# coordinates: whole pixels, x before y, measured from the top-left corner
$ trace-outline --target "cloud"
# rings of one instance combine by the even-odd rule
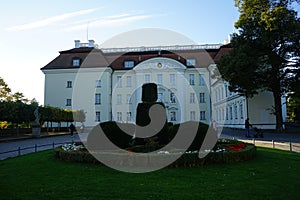
[[[7,31],[20,31],[33,29],[43,27],[57,22],[61,21],[78,16],[88,14],[93,12],[97,10],[98,9],[85,9],[87,10],[82,10],[74,12],[64,14],[51,17],[41,20],[25,24],[21,25],[14,26],[6,28]]]
[[[90,21],[87,23],[77,25],[63,29],[66,31],[81,30],[82,30],[87,28],[87,24],[90,27],[102,27],[115,26],[127,24],[140,20],[153,17],[152,15],[140,14],[136,15],[128,13],[124,13],[126,14],[115,15],[97,19],[92,21]]]

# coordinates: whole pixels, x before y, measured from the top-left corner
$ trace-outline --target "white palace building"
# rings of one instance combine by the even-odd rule
[[[86,114],[85,126],[93,126],[99,123],[112,120],[122,122],[134,123],[137,104],[141,102],[141,85],[151,82],[158,85],[158,101],[163,102],[165,105],[169,122],[178,123],[189,121],[199,121],[209,124],[214,120],[222,127],[243,128],[246,116],[250,117],[250,123],[259,128],[275,129],[275,117],[270,110],[274,104],[272,94],[268,92],[260,93],[252,98],[247,99],[242,95],[228,91],[228,82],[212,79],[212,74],[220,57],[230,51],[230,45],[197,45],[175,46],[118,48],[99,49],[92,39],[87,44],[75,39],[75,48],[61,52],[57,57],[41,69],[45,76],[45,100],[44,105],[76,110],[83,110]],[[284,119],[286,118],[286,110],[283,105]]]

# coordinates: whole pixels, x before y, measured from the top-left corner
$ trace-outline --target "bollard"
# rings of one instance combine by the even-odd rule
[[[290,151],[292,151],[292,142],[290,140]]]
[[[255,146],[255,138],[253,138],[253,143]]]
[[[272,147],[275,148],[275,144],[273,139],[272,142]]]
[[[22,155],[21,154],[21,149],[22,148],[18,147],[18,156]]]
[[[37,144],[35,144],[35,152],[37,152]]]
[[[53,145],[52,146],[54,150],[55,147],[55,143],[53,141]]]

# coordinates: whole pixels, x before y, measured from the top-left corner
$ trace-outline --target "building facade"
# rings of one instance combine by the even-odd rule
[[[154,47],[121,48],[99,49],[95,47],[93,39],[87,43],[81,43],[76,39],[75,48],[65,51],[61,51],[57,57],[41,69],[45,75],[45,100],[44,105],[76,110],[84,110],[86,117],[85,125],[93,126],[101,122],[114,120],[120,122],[135,123],[136,107],[141,101],[141,89],[143,84],[152,82],[158,85],[158,101],[164,103],[169,122],[178,123],[189,121],[199,121],[210,124],[213,119],[221,125],[231,127],[242,128],[247,115],[259,124],[269,124],[268,129],[275,125],[275,118],[265,110],[272,106],[272,97],[267,93],[261,93],[252,99],[248,99],[238,94],[231,93],[228,89],[226,82],[212,79],[211,73],[216,67],[215,62],[228,50],[228,46],[216,45],[198,45]],[[255,117],[260,113],[260,118]]]

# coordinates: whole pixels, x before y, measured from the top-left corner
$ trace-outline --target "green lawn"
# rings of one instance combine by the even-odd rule
[[[257,159],[241,163],[218,165],[212,165],[194,168],[171,168],[144,174],[132,174],[115,171],[107,167],[75,163],[68,163],[54,159],[52,150],[45,151],[0,161],[0,199],[7,199],[95,199],[149,199],[153,200],[160,199],[249,199],[299,199],[300,193],[299,189],[300,183],[300,154],[283,151],[264,148],[258,148]]]

